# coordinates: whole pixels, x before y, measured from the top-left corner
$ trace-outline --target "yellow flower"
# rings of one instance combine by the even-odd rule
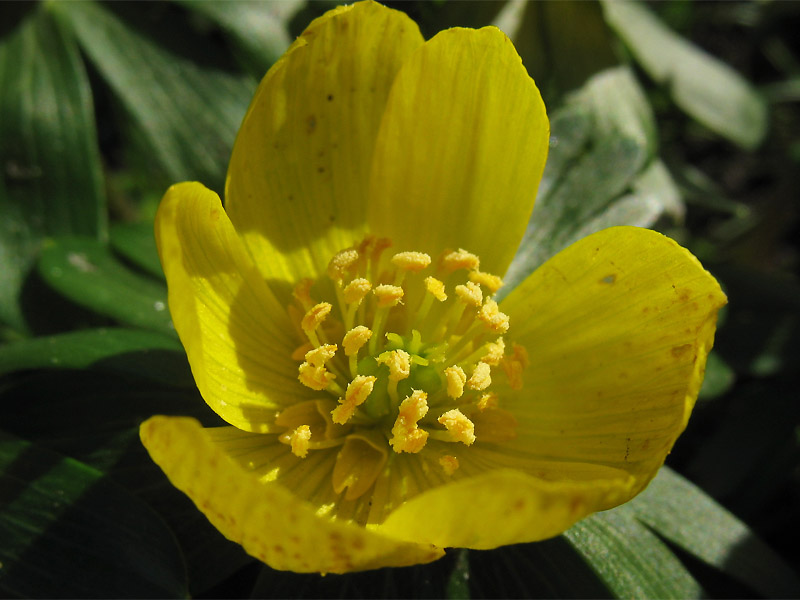
[[[177,184],[166,193],[156,219],[157,243],[168,283],[170,309],[201,395],[231,427],[205,429],[194,419],[159,416],[142,424],[141,437],[152,457],[222,533],[274,568],[298,571],[340,572],[433,561],[448,547],[486,548],[553,537],[584,516],[625,502],[646,487],[685,426],[698,392],[718,310],[726,301],[716,282],[688,252],[660,234],[637,228],[612,228],[583,239],[549,261],[498,303],[494,296],[526,228],[546,156],[549,128],[541,98],[509,40],[498,29],[450,29],[425,42],[415,24],[400,12],[367,1],[334,10],[314,21],[263,79],[238,135],[228,173],[225,210],[217,195],[196,183]]]

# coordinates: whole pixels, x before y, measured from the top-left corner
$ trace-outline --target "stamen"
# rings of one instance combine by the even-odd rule
[[[485,392],[480,398],[477,403],[477,406],[480,411],[484,411],[490,409],[497,408],[499,401],[498,395],[494,392]]]
[[[464,304],[478,308],[480,307],[483,300],[483,294],[479,286],[476,283],[468,282],[464,285],[458,285],[455,287],[455,291],[459,298]]]
[[[291,452],[299,458],[304,458],[307,456],[311,435],[311,431],[309,425],[301,425],[294,430],[290,438]]]
[[[391,262],[396,268],[402,272],[418,272],[428,267],[431,262],[430,256],[424,253],[418,252],[401,252],[396,254],[392,257]]]
[[[300,303],[304,310],[308,311],[314,304],[314,302],[310,295],[310,291],[314,281],[309,278],[304,278],[296,284],[293,290],[293,297]]]
[[[446,455],[439,458],[439,463],[447,476],[452,476],[455,471],[459,468],[459,462],[456,456]]]
[[[468,277],[470,281],[484,286],[490,294],[488,295],[493,295],[502,287],[503,283],[502,279],[497,276],[477,270],[474,270],[469,273]]]
[[[392,285],[382,284],[375,287],[373,291],[374,294],[377,298],[377,304],[379,308],[395,307],[400,302],[404,295],[404,291],[402,287]]]
[[[331,260],[328,265],[327,272],[330,279],[339,284],[346,278],[351,267],[357,263],[359,259],[359,254],[356,249],[350,248],[338,252]]]
[[[445,369],[444,372],[447,384],[447,395],[454,399],[460,398],[463,394],[464,386],[467,380],[466,374],[460,366],[452,366]]]
[[[447,300],[447,295],[445,292],[445,287],[443,282],[433,277],[430,276],[425,278],[424,282],[428,293],[438,301],[443,302]]]
[[[352,417],[357,407],[365,402],[372,391],[377,378],[373,376],[367,376],[359,375],[352,380],[348,385],[344,399],[340,398],[339,400],[341,404],[334,409],[331,413],[331,417],[334,422],[343,425]]]
[[[440,260],[439,269],[447,274],[459,269],[478,270],[480,262],[476,255],[470,253],[463,249],[455,251],[451,251],[443,255]]]
[[[321,391],[326,389],[334,383],[335,375],[331,373],[323,366],[315,366],[307,362],[303,362],[299,367],[299,373],[298,378],[301,383],[306,386],[317,391]]]
[[[403,350],[398,349],[385,352],[378,356],[376,360],[379,364],[383,364],[389,367],[389,381],[387,386],[387,390],[392,401],[396,403],[398,401],[397,388],[398,382],[409,377],[411,365],[411,358],[409,354]]]
[[[497,333],[503,334],[507,332],[509,327],[510,321],[508,315],[500,312],[497,304],[493,299],[489,298],[480,309],[477,316],[482,321],[493,331]]]
[[[521,345],[513,343],[514,355],[507,357],[502,361],[502,366],[509,381],[510,387],[514,390],[519,390],[523,387],[522,374],[529,364],[529,360],[527,350]]]
[[[486,363],[481,361],[476,366],[471,376],[467,382],[467,387],[473,390],[481,391],[487,388],[491,383],[490,366]]]
[[[305,357],[306,361],[315,367],[321,367],[331,359],[335,354],[337,347],[335,344],[325,344],[306,352]]]
[[[482,357],[482,361],[492,366],[496,366],[500,363],[504,356],[505,350],[505,344],[502,337],[498,337],[494,343],[487,343],[485,347],[486,349],[486,354]]]
[[[349,360],[349,366],[351,377],[355,377],[357,370],[357,356],[360,349],[365,345],[372,335],[372,331],[363,325],[359,325],[347,332],[342,341],[345,354]]]
[[[402,452],[417,453],[425,446],[429,434],[417,426],[417,422],[428,413],[427,393],[420,390],[414,390],[410,396],[403,400],[399,407],[398,416],[392,429],[392,436],[389,442],[396,454]]]
[[[441,415],[438,420],[440,424],[444,425],[454,441],[461,442],[468,446],[475,442],[476,438],[474,434],[474,423],[456,408]]]
[[[372,286],[368,279],[358,278],[351,281],[344,289],[344,299],[347,304],[359,304],[372,288]]]
[[[301,327],[309,339],[315,347],[321,346],[316,331],[332,310],[332,304],[325,302],[317,304],[307,311],[301,322]]]

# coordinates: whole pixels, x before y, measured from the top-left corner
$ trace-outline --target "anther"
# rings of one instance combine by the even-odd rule
[[[463,443],[468,446],[472,444],[476,438],[474,434],[474,423],[456,408],[443,414],[438,418],[438,422],[445,426],[454,441]]]
[[[376,286],[372,291],[377,298],[377,304],[379,308],[383,308],[396,306],[400,302],[404,295],[404,291],[402,287],[391,285],[384,284]]]
[[[477,270],[479,266],[480,262],[477,256],[462,249],[455,251],[451,251],[445,254],[441,257],[439,266],[440,270],[447,274],[459,269]]]
[[[451,366],[444,370],[447,386],[447,392],[448,396],[454,399],[460,398],[463,394],[464,386],[467,380],[466,374],[460,366]]]
[[[313,286],[313,280],[309,278],[304,278],[295,285],[293,291],[293,296],[307,312],[314,304],[314,302],[310,294],[311,287]]]
[[[457,285],[454,290],[461,301],[468,305],[476,308],[480,307],[483,300],[483,294],[479,286],[476,283],[468,282],[464,285]]]
[[[504,283],[500,277],[487,273],[476,270],[469,272],[468,278],[472,282],[484,286],[490,295],[494,295]]]
[[[344,288],[343,293],[346,304],[359,304],[372,288],[371,283],[366,279],[362,278],[358,278],[353,280]]]
[[[491,383],[490,367],[487,363],[480,361],[476,366],[467,383],[468,388],[479,391],[486,389]]]
[[[334,374],[329,372],[324,366],[315,366],[307,362],[303,362],[299,367],[299,373],[298,378],[301,383],[306,386],[317,391],[322,391],[329,387],[333,382],[335,378]]]
[[[300,458],[304,458],[307,456],[311,435],[311,431],[309,425],[301,425],[294,430],[290,438],[291,452],[296,456]]]
[[[334,409],[331,413],[332,422],[339,424],[344,425],[353,415],[357,407],[364,403],[372,391],[377,378],[373,376],[368,376],[358,375],[348,385],[344,398],[339,399],[341,404]]]
[[[426,287],[427,292],[437,300],[443,302],[447,300],[447,295],[445,292],[445,287],[443,282],[433,277],[430,276],[425,278],[424,282]]]
[[[357,263],[359,258],[359,254],[357,250],[350,248],[338,252],[330,261],[327,268],[327,273],[330,279],[337,283],[341,283],[346,278],[347,274],[351,267]]]
[[[400,349],[385,352],[378,356],[376,360],[379,364],[383,364],[389,367],[389,380],[396,382],[407,378],[410,374],[411,358],[408,353]]]
[[[414,272],[420,271],[428,267],[431,262],[430,256],[424,253],[418,252],[401,252],[394,255],[391,260],[392,264],[397,268],[403,271]]]
[[[332,305],[326,302],[322,302],[315,305],[307,311],[301,322],[301,327],[315,347],[320,345],[316,331],[332,310]]]
[[[459,467],[459,462],[457,457],[450,455],[446,455],[441,457],[438,461],[444,472],[447,476],[451,476]]]
[[[497,304],[493,299],[488,298],[478,312],[478,318],[486,324],[491,331],[502,334],[507,333],[510,322],[508,315],[500,312]]]
[[[398,416],[392,429],[392,436],[389,441],[394,451],[398,453],[402,452],[417,453],[425,446],[428,436],[427,432],[418,427],[417,422],[427,414],[428,409],[426,392],[414,390],[410,396],[403,400],[399,407]]]
[[[306,352],[304,359],[314,367],[321,367],[331,359],[335,354],[337,347],[335,344],[325,344]]]
[[[492,343],[487,343],[485,347],[486,352],[481,359],[484,362],[492,366],[498,365],[503,359],[505,351],[505,344],[502,337],[498,337],[496,341]]]
[[[499,403],[499,399],[497,394],[493,392],[487,392],[482,394],[477,403],[477,406],[480,411],[484,411],[490,409],[497,408]]]
[[[344,348],[345,355],[349,357],[353,357],[357,355],[359,350],[365,345],[372,335],[372,331],[365,326],[361,325],[358,325],[346,333],[342,341],[342,344]]]

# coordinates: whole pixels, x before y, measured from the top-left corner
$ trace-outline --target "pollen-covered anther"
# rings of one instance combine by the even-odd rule
[[[347,304],[359,304],[367,294],[368,294],[372,287],[371,283],[366,279],[362,278],[358,278],[353,280],[344,288],[343,293],[344,299]]]
[[[305,458],[308,452],[311,435],[311,431],[309,425],[301,425],[292,432],[290,439],[291,452],[296,456],[300,458]]]
[[[425,278],[424,282],[426,287],[427,292],[431,294],[436,300],[443,302],[447,300],[447,295],[445,292],[445,287],[442,281],[431,276]]]
[[[328,265],[327,272],[330,279],[340,284],[347,276],[352,267],[359,261],[359,253],[355,248],[350,248],[338,252],[330,261]]]
[[[301,327],[307,333],[316,331],[319,326],[323,323],[332,309],[332,305],[326,302],[322,302],[315,305],[306,312],[301,322]]]
[[[497,333],[502,334],[506,333],[509,329],[510,321],[508,315],[499,311],[498,305],[493,299],[488,298],[478,312],[478,318],[487,325],[490,330]]]
[[[332,422],[339,424],[344,425],[353,415],[357,407],[364,403],[372,391],[377,378],[373,376],[368,376],[358,375],[348,385],[344,398],[339,399],[341,404],[334,409],[331,413]]]
[[[513,358],[518,361],[521,365],[523,369],[527,368],[529,364],[529,358],[527,350],[525,347],[517,343],[513,343]]]
[[[487,343],[485,347],[487,353],[480,359],[484,362],[492,366],[498,366],[503,359],[505,352],[505,344],[502,337],[498,337],[496,341],[494,342]]]
[[[444,472],[447,476],[451,476],[459,467],[459,462],[457,457],[450,455],[447,455],[440,457],[438,461]]]
[[[447,385],[447,392],[448,396],[454,399],[460,398],[463,394],[465,384],[467,380],[466,374],[461,367],[455,365],[445,369],[444,373]]]
[[[417,426],[417,422],[428,413],[427,394],[420,390],[415,390],[400,404],[397,418],[391,431],[392,435],[389,442],[396,454],[401,452],[416,453],[422,450],[427,441],[428,433]]]
[[[476,438],[474,434],[474,423],[456,408],[446,412],[439,417],[437,421],[445,427],[454,441],[463,443],[468,446],[472,444]]]
[[[334,357],[338,347],[334,344],[326,344],[308,351],[305,355],[305,360],[313,366],[316,367],[321,367],[331,359]]]
[[[431,262],[431,257],[425,253],[417,252],[401,252],[396,254],[392,257],[391,262],[395,267],[403,271],[414,272],[420,271],[428,267]]]
[[[499,399],[497,394],[493,392],[487,392],[482,394],[477,403],[478,410],[482,412],[490,409],[497,408],[499,403]]]
[[[491,385],[491,380],[490,365],[482,361],[479,361],[476,366],[467,382],[467,387],[470,389],[480,391],[485,389]]]
[[[358,325],[346,333],[342,341],[342,344],[344,348],[345,355],[349,357],[357,355],[358,351],[365,345],[372,335],[372,331],[364,325]]]
[[[295,285],[293,289],[293,296],[300,304],[304,310],[308,310],[315,304],[310,294],[311,287],[313,286],[314,281],[309,278],[304,278]]]
[[[377,286],[372,290],[377,299],[377,304],[379,308],[383,308],[396,306],[400,302],[404,295],[404,291],[402,287],[393,285],[383,284]]]
[[[463,302],[469,306],[472,306],[476,308],[480,307],[483,300],[483,293],[479,286],[476,283],[468,282],[464,285],[458,285],[454,288],[457,295]]]
[[[299,373],[298,378],[301,383],[306,386],[317,391],[325,390],[335,378],[335,375],[327,370],[324,366],[315,366],[307,362],[303,362],[298,369]]]
[[[448,273],[461,269],[474,270],[478,270],[480,262],[479,257],[463,249],[456,250],[445,253],[440,260],[440,268],[443,272]]]
[[[502,287],[503,283],[502,279],[495,275],[477,270],[474,270],[469,273],[468,277],[471,282],[481,285],[488,291],[489,295],[493,295]]]
[[[376,360],[379,364],[383,364],[389,367],[389,380],[396,382],[408,378],[410,374],[411,362],[411,358],[407,351],[400,349],[385,352],[378,356]]]

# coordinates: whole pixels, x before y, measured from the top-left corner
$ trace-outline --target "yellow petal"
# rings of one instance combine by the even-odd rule
[[[424,41],[415,23],[402,12],[391,10],[371,1],[334,9],[314,21],[266,75],[258,89],[242,125],[233,150],[226,187],[226,209],[266,278],[292,282],[323,273],[332,255],[354,243],[363,235],[366,218],[367,187],[374,142],[392,81],[405,58]]]
[[[170,187],[161,203],[156,218],[155,232],[159,253],[167,280],[169,305],[174,325],[186,350],[196,383],[204,399],[223,419],[242,429],[265,432],[269,430],[277,409],[298,399],[304,392],[296,380],[297,366],[290,356],[297,343],[287,332],[292,331],[283,306],[279,305],[247,254],[229,221],[217,195],[197,183],[183,183]]]
[[[542,467],[537,475],[506,469],[494,469],[433,489],[414,498],[394,511],[376,531],[399,538],[448,547],[464,547],[476,549],[491,549],[502,545],[542,540],[557,535],[588,514],[617,503],[629,495],[633,478],[623,472],[601,466],[561,464]],[[459,455],[460,472],[468,468],[463,454]]]
[[[502,275],[512,259],[526,227],[546,159],[550,129],[540,94],[508,38],[496,28],[488,27],[480,30],[452,29],[441,32],[419,49],[403,66],[392,88],[376,145],[370,188],[370,223],[376,234],[392,238],[398,250],[419,250],[436,257],[445,248],[464,248],[480,256],[482,270]]]
[[[214,430],[205,429],[194,419],[156,416],[141,425],[140,435],[153,460],[162,468],[174,485],[186,493],[215,526],[229,539],[242,545],[248,553],[277,569],[301,572],[326,572],[337,573],[391,566],[404,566],[432,561],[442,556],[444,551],[429,545],[401,542],[358,526],[318,516],[311,506],[297,497],[280,484],[265,481],[247,469],[243,463],[232,459],[215,439]],[[226,428],[227,446],[233,447],[258,443],[257,435]]]
[[[686,424],[701,384],[707,355],[713,344],[717,312],[727,301],[717,282],[688,251],[660,233],[632,227],[616,227],[596,233],[570,246],[539,268],[502,302],[502,309],[510,315],[514,340],[526,347],[531,364],[522,373],[523,388],[518,392],[503,388],[503,383],[493,386],[503,406],[518,419],[518,437],[506,445],[509,460],[527,455],[550,457],[555,460],[592,462],[622,469],[637,477],[636,493],[653,477]]]

